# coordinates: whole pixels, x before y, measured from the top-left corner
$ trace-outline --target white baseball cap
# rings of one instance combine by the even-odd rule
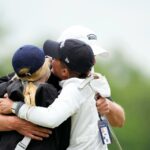
[[[91,46],[91,47],[93,51],[95,56],[96,55],[106,56],[108,55],[108,51],[102,48],[98,42],[97,40],[97,36],[96,36],[95,32],[90,29],[89,28],[78,25],[74,25],[76,26],[72,26],[68,28],[64,31],[63,32],[60,36],[57,41],[60,42],[65,41],[67,39],[76,39],[80,40],[84,42],[90,46]]]

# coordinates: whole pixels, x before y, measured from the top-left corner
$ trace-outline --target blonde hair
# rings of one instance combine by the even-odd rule
[[[50,76],[50,62],[49,58],[45,58],[45,61],[42,67],[40,67],[37,71],[30,75],[26,74],[28,75],[24,77],[16,77],[26,82],[22,82],[24,87],[24,89],[23,94],[25,98],[24,100],[26,104],[34,106],[35,104],[35,96],[38,85],[39,84],[35,84],[36,82],[37,81],[44,77],[45,76]],[[25,70],[24,68],[23,71]]]

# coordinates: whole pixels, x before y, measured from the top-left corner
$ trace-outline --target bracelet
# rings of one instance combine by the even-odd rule
[[[17,115],[18,115],[19,110],[22,106],[24,103],[22,102],[13,102],[12,109],[11,107],[12,113],[13,113]]]

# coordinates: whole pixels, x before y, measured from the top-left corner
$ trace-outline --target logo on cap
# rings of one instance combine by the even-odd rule
[[[94,34],[89,34],[87,35],[88,39],[89,40],[97,40],[97,36]]]
[[[66,57],[65,60],[66,63],[70,63],[69,59]]]
[[[65,44],[65,41],[64,41],[60,43],[60,48],[63,48]]]

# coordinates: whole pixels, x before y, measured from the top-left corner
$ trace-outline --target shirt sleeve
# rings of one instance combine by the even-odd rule
[[[111,96],[111,92],[110,87],[107,80],[104,76],[100,76],[98,79],[94,79],[90,81],[90,84],[93,90],[98,93],[103,97],[110,97]]]
[[[26,104],[23,105],[20,109],[18,115],[21,118],[29,121],[38,125],[50,128],[54,128],[58,126],[68,118],[74,114],[79,108],[83,101],[83,99],[78,89],[73,87],[74,86],[70,86],[63,88],[62,91],[58,97],[48,108],[41,107],[35,106],[30,106]]]

